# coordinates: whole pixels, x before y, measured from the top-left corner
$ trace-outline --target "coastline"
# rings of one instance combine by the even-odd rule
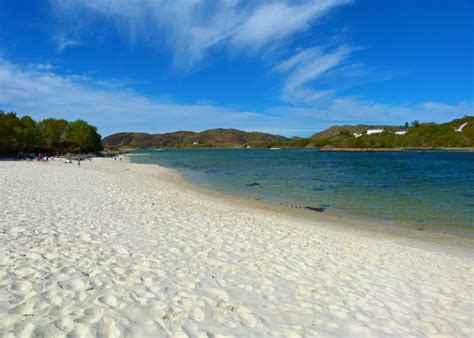
[[[327,148],[323,147],[318,150],[328,152],[403,152],[430,151],[437,152],[435,151],[458,152],[474,152],[474,148],[467,147],[465,148],[455,148],[439,147],[441,148],[433,147],[417,147],[395,148],[339,148],[329,147]]]
[[[439,250],[445,247],[461,255],[464,254],[464,249],[472,249],[474,245],[474,238],[473,233],[470,229],[465,232],[454,233],[426,224],[421,225],[392,222],[329,210],[321,213],[312,211],[302,207],[298,208],[292,205],[274,202],[262,199],[257,200],[251,197],[197,184],[191,181],[178,169],[168,168],[158,164],[147,164],[128,162],[135,165],[157,167],[161,171],[173,176],[179,186],[202,196],[206,196],[219,203],[225,203],[233,206],[253,209],[279,215],[329,229],[348,233],[361,234],[375,238],[402,242],[405,244],[409,243],[415,247],[433,250]],[[128,156],[134,156],[128,153],[125,157],[129,161]]]
[[[328,152],[334,151],[347,152],[397,152],[404,151],[402,152],[431,151],[462,152],[474,152],[474,148],[470,147],[457,148],[455,147],[415,147],[393,148],[350,148],[320,147],[322,148],[314,147],[292,147],[280,146],[280,149],[311,149]],[[169,148],[166,147],[162,148],[126,148],[115,151],[123,154],[132,155],[127,152],[133,151],[144,150],[172,150],[179,149],[183,150],[200,149],[210,150],[213,149],[246,149],[242,147],[241,148],[227,147],[185,147]],[[249,148],[252,149],[270,149],[265,147],[264,147]],[[112,151],[111,153],[116,153]]]
[[[332,336],[433,335],[472,336],[472,282],[474,254],[471,247],[449,243],[450,235],[429,233],[440,240],[430,241],[361,229],[356,225],[333,224],[325,215],[272,205],[261,201],[251,201],[199,187],[185,180],[179,172],[158,166],[95,158],[80,164],[21,162],[0,162],[1,201],[0,244],[0,334],[11,335],[150,336]],[[416,233],[426,236],[428,231]]]

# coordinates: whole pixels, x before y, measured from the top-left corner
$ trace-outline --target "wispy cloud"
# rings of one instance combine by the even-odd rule
[[[292,4],[283,1],[277,2],[276,1],[263,3],[249,11],[248,15],[237,28],[236,32],[232,39],[235,44],[241,44],[247,47],[258,47],[279,39],[293,35],[295,33],[307,30],[314,21],[336,7],[349,2],[346,0],[324,0],[320,1],[309,1]]]
[[[353,97],[337,98],[333,97],[308,107],[285,106],[270,108],[261,112],[251,111],[204,101],[188,104],[165,101],[136,92],[124,81],[97,79],[83,74],[63,75],[52,65],[48,66],[29,64],[24,66],[0,58],[0,109],[15,110],[22,114],[29,114],[38,119],[52,116],[72,119],[83,118],[97,125],[101,133],[105,135],[115,132],[124,131],[165,132],[176,130],[201,130],[218,127],[231,127],[246,130],[257,130],[288,135],[308,135],[336,123],[379,123],[398,124],[416,119],[424,121],[445,121],[467,114],[473,114],[473,102],[463,102],[453,105],[435,102],[395,106],[368,101]]]
[[[474,111],[474,102],[465,101],[454,104],[449,104],[437,102],[393,105],[371,101],[356,97],[335,97],[308,107],[283,106],[273,108],[273,112],[301,121],[318,121],[318,125],[324,128],[334,124],[355,124],[359,123],[368,124],[378,124],[397,125],[402,124],[407,121],[419,120],[425,122],[446,122],[467,115],[473,115]]]
[[[80,45],[80,43],[78,40],[67,37],[66,33],[60,32],[55,35],[55,39],[57,48],[57,51],[60,53],[64,50],[69,47],[72,47]]]
[[[264,116],[254,112],[215,105],[206,102],[191,104],[185,104],[165,102],[136,92],[130,88],[121,86],[114,81],[96,80],[89,76],[77,75],[62,75],[49,68],[19,65],[0,58],[0,109],[15,110],[22,114],[28,113],[37,118],[44,118],[50,116],[72,119],[83,118],[97,125],[103,134],[127,130],[162,132],[185,129],[190,130],[199,130],[216,127],[238,127],[246,130],[250,125],[254,130],[266,125]]]
[[[427,102],[420,105],[424,110],[428,110],[440,114],[447,114],[451,115],[454,114],[458,114],[458,116],[460,112],[464,112],[467,114],[473,115],[474,108],[473,103],[463,102],[455,106],[441,103],[437,102]]]
[[[117,28],[123,37],[132,44],[139,40],[154,46],[166,45],[174,55],[174,62],[177,67],[189,70],[198,65],[212,48],[221,47],[244,52],[255,51],[306,30],[318,19],[332,10],[349,2],[348,0],[302,0],[297,2],[282,0],[256,1],[222,0],[209,1],[205,0],[181,1],[149,0],[132,1],[120,0],[50,0],[59,17],[70,24],[62,26],[60,34],[76,36],[79,31],[95,20],[109,20],[110,24]],[[76,39],[69,40],[65,38],[57,42],[59,51],[77,42]],[[70,22],[78,22],[72,26]]]
[[[343,45],[332,51],[326,51],[322,48],[316,47],[302,50],[297,53],[288,59],[283,61],[274,68],[278,72],[284,73],[286,77],[282,92],[282,98],[286,101],[293,103],[304,103],[309,104],[317,102],[331,95],[334,91],[329,89],[317,91],[304,87],[309,83],[315,80],[322,75],[332,69],[341,65],[347,59],[352,49],[348,46]]]

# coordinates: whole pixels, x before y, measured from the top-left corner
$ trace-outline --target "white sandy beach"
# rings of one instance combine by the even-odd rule
[[[158,166],[133,164],[109,159],[95,159],[83,163],[79,169],[77,164],[24,162],[0,162],[0,336],[9,337],[149,337],[300,336],[412,336],[473,337],[474,290],[473,251],[467,248],[456,250],[446,246],[425,245],[414,240],[372,235],[368,232],[334,230],[324,221],[310,220],[234,203],[201,193],[180,182],[179,175]]]

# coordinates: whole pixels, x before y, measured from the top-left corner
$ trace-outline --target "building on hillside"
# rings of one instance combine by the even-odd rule
[[[408,131],[406,130],[398,130],[400,131],[396,131],[395,134],[396,135],[404,135],[408,133]]]
[[[193,145],[198,145],[200,143],[196,141],[195,142],[194,140]]]
[[[367,135],[378,134],[382,133],[385,130],[383,129],[370,129],[368,130],[367,131]]]
[[[356,138],[358,138],[362,136],[362,134],[360,133],[353,133],[353,136]]]

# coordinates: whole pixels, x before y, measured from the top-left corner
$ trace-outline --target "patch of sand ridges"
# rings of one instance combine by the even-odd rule
[[[461,259],[360,237],[305,227],[296,222],[212,202],[180,190],[164,177],[151,181],[137,175],[139,168],[115,164],[107,170],[106,164],[99,161],[78,168],[54,164],[37,167],[32,164],[16,164],[14,174],[0,170],[2,188],[0,282],[0,329],[4,335],[83,336],[114,336],[173,335],[204,336],[217,333],[240,336],[355,335],[467,335],[472,333],[471,259]]]

